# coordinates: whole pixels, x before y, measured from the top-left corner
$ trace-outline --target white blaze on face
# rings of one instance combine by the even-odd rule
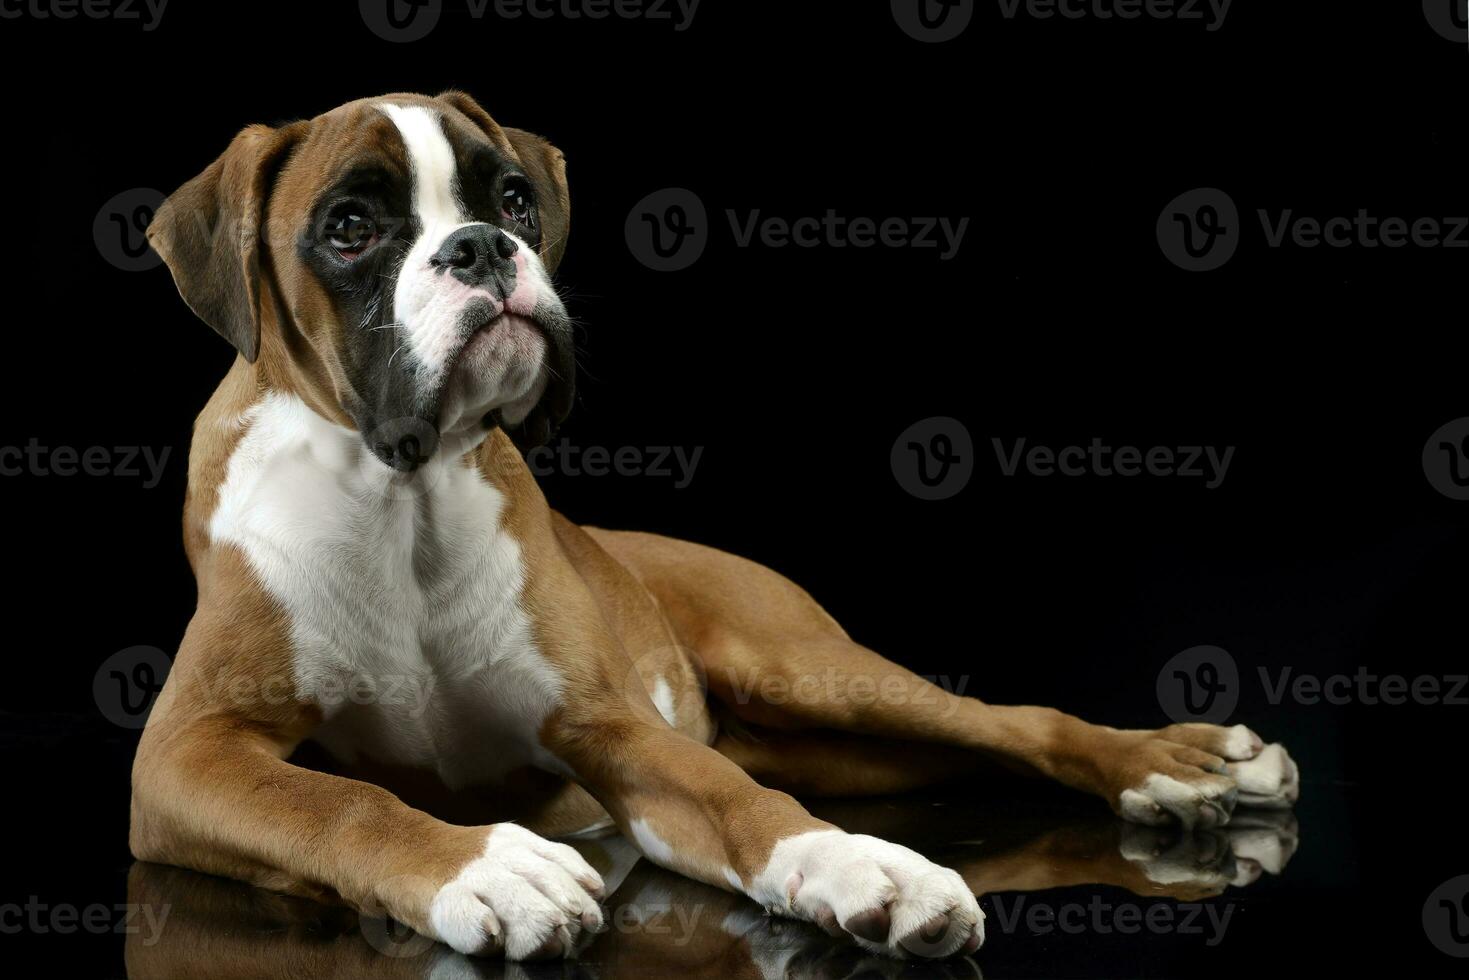
[[[439,114],[425,107],[383,103],[380,108],[393,121],[403,140],[411,170],[413,211],[419,225],[419,234],[405,258],[394,295],[394,317],[403,326],[412,358],[432,380],[445,370],[458,345],[458,315],[468,297],[462,283],[437,274],[428,262],[450,233],[470,223],[455,193],[456,164],[453,150],[442,130]]]
[[[546,384],[544,373],[545,343],[541,335],[522,320],[504,325],[493,340],[477,338],[466,348],[465,308],[478,303],[489,317],[505,307],[500,298],[484,288],[473,287],[429,263],[451,233],[477,223],[460,201],[455,153],[444,131],[442,114],[428,107],[383,103],[378,107],[394,124],[403,140],[411,173],[413,214],[420,228],[403,261],[394,293],[393,317],[405,340],[397,357],[415,373],[424,392],[442,389],[441,428],[444,432],[475,422],[492,408],[501,408],[508,422],[518,422],[538,399]],[[528,244],[512,234],[520,249],[515,258],[517,283],[510,308],[523,315],[538,302],[561,308],[540,261]]]
[[[439,114],[425,107],[385,104],[381,107],[397,127],[405,144],[413,171],[413,205],[416,213],[425,224],[425,233],[434,224],[449,226],[449,230],[468,221],[454,191],[456,165],[453,150],[443,132]]]

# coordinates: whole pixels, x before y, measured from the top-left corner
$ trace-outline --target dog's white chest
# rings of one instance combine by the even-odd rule
[[[555,766],[536,741],[541,723],[561,698],[560,680],[536,650],[529,619],[519,604],[525,572],[518,543],[499,526],[504,499],[474,468],[431,462],[406,486],[367,452],[357,434],[328,423],[291,396],[270,395],[247,414],[248,430],[233,455],[210,528],[212,539],[240,547],[265,586],[291,617],[295,691],[321,708],[326,718],[315,738],[346,762],[363,759],[435,770],[451,788],[493,780],[511,769],[528,764]]]

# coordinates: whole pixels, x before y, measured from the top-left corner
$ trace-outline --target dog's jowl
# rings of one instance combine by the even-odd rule
[[[133,776],[131,843],[135,855],[386,914],[460,951],[521,958],[566,955],[602,924],[603,880],[559,835],[618,829],[650,860],[894,956],[945,956],[978,948],[984,919],[966,880],[909,849],[816,820],[783,790],[887,794],[932,783],[994,759],[1100,797],[1126,820],[1208,827],[1229,821],[1236,804],[1289,807],[1299,784],[1290,757],[1241,726],[1175,725],[1156,731],[1111,730],[1042,707],[995,707],[933,685],[852,642],[807,594],[770,570],[727,553],[658,536],[578,527],[549,508],[522,454],[547,442],[571,408],[575,366],[570,320],[550,279],[567,244],[571,207],[563,154],[537,135],[499,125],[468,96],[368,98],[283,127],[252,126],[160,208],[148,232],[190,309],[237,348],[237,359],[195,424],[184,537],[200,602],[141,741]],[[290,757],[307,741],[325,750],[331,766],[306,769]],[[775,678],[791,698],[749,697]],[[947,747],[914,758],[914,740]]]

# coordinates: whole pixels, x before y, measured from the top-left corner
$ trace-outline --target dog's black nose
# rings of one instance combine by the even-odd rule
[[[455,277],[470,285],[478,286],[489,285],[494,278],[514,275],[514,257],[520,248],[511,236],[490,224],[475,224],[458,229],[446,237],[440,248],[429,261],[431,266],[450,270]]]

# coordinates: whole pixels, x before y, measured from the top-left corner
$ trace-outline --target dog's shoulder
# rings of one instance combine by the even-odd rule
[[[259,404],[264,396],[258,385],[255,373],[243,358],[237,358],[231,369],[195,420],[189,454],[188,482],[184,514],[185,548],[197,576],[200,570],[200,560],[209,544],[208,527],[210,519],[218,505],[220,490],[226,479],[230,460],[248,429],[252,409]]]

